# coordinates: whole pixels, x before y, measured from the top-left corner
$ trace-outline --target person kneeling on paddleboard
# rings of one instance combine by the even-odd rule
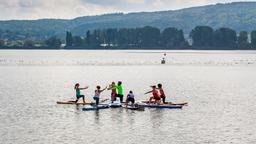
[[[132,91],[131,90],[127,96],[126,103],[126,107],[127,107],[129,102],[131,102],[133,107],[133,104],[134,106],[135,100],[134,95]]]
[[[159,87],[157,89],[159,90],[160,96],[163,102],[163,104],[166,104],[166,100],[165,102],[166,97],[164,91],[162,87],[162,84],[158,84],[157,86]]]
[[[153,96],[151,98],[150,96],[149,103],[152,103],[152,99],[153,99],[156,101],[153,103],[160,104],[161,97],[160,96],[155,85],[150,87],[152,88],[152,90],[148,92],[147,92],[144,94],[152,93]]]
[[[83,97],[81,98],[83,98],[83,102],[85,103],[85,96],[80,94],[80,90],[88,89],[89,87],[88,86],[84,88],[79,88],[80,84],[78,83],[76,83],[74,87],[74,88],[76,91],[76,98],[77,98],[75,102],[76,104],[78,102],[79,98]]]
[[[102,87],[98,86],[97,85],[95,92],[95,94],[93,98],[96,102],[96,106],[98,106],[99,105],[100,93],[106,90],[107,88],[106,86],[105,88],[101,90],[100,88]]]

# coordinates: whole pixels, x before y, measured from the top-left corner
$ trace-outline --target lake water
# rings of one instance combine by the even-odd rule
[[[199,144],[203,143],[216,144],[230,143],[237,144],[256,144],[256,138],[256,51],[133,51],[70,51],[60,50],[56,51],[40,50],[27,51],[23,50],[1,50],[0,56],[0,144],[25,144],[58,143],[66,144],[88,143],[103,144],[116,143],[133,144],[142,143],[153,144],[157,143],[164,144]],[[57,105],[56,101],[63,101],[73,99],[75,93],[73,89],[74,84],[78,82],[83,86],[91,86],[88,90],[82,91],[86,96],[86,101],[92,101],[93,93],[96,85],[107,86],[110,82],[123,80],[124,94],[133,89],[137,100],[148,99],[150,95],[142,94],[150,89],[149,86],[158,83],[162,83],[166,92],[168,101],[177,102],[189,102],[189,106],[185,107],[181,110],[157,109],[145,109],[145,111],[132,111],[124,109],[109,109],[97,111],[81,111],[82,106],[66,105]],[[164,52],[166,52],[166,65],[159,64]],[[101,99],[110,98],[110,91],[101,94]]]

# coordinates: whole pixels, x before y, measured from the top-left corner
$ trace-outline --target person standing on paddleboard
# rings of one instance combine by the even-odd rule
[[[111,90],[111,102],[114,103],[112,102],[116,101],[117,90],[115,89],[117,89],[116,86],[115,82],[111,82],[113,83],[109,86],[108,90]]]
[[[96,102],[96,106],[98,106],[99,105],[100,93],[106,90],[107,88],[106,86],[105,88],[101,90],[101,87],[99,86],[97,86],[95,92],[95,94],[93,98]]]
[[[157,86],[159,87],[157,89],[159,90],[160,96],[164,104],[166,104],[166,100],[165,102],[166,96],[162,87],[162,84],[158,84]]]
[[[120,98],[120,102],[123,103],[123,90],[122,83],[123,82],[119,81],[116,87],[117,91],[118,89],[118,94],[115,96]]]
[[[150,97],[149,102],[150,103],[152,103],[152,99],[153,99],[156,101],[153,103],[160,104],[160,102],[161,98],[155,85],[150,87],[152,88],[152,90],[148,92],[147,92],[144,94],[152,93],[152,97]]]
[[[90,88],[88,86],[84,88],[79,88],[80,84],[78,83],[76,83],[74,87],[74,88],[76,91],[76,98],[77,98],[75,102],[76,104],[80,98],[83,98],[83,102],[85,103],[85,97],[83,94],[82,96],[80,90],[84,90]]]

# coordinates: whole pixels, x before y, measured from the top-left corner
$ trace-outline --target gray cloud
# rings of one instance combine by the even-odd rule
[[[218,3],[223,2],[246,1],[244,0],[195,0],[197,1],[189,0],[0,0],[0,8],[1,10],[0,15],[0,19],[4,20],[9,19],[27,19],[50,18],[72,18],[80,16],[101,14],[105,13],[122,12],[128,12],[149,11],[170,10],[183,8],[187,7]]]
[[[20,7],[27,8],[25,7],[29,8],[40,7],[41,4],[42,6],[43,2],[44,1],[36,0],[20,0],[19,2],[18,0],[18,4]]]
[[[82,2],[87,3],[103,6],[110,6],[122,11],[141,11],[164,10],[168,10],[179,9],[193,6],[197,6],[211,4],[228,2],[243,1],[249,1],[247,0],[81,0]]]
[[[104,7],[106,6],[111,7],[117,10],[127,12],[125,11],[130,11],[134,10],[137,11],[141,9],[143,9],[143,7],[146,7],[150,5],[146,5],[146,0],[80,0],[84,3],[86,3],[100,6]]]

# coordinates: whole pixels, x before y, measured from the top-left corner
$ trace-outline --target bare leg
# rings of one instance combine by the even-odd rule
[[[85,104],[85,97],[86,96],[82,95],[83,101]]]
[[[113,103],[116,99],[115,94],[111,94],[111,102]]]
[[[152,101],[153,97],[150,97],[149,101],[149,105]]]
[[[127,108],[128,105],[128,100],[127,98],[125,104]]]

